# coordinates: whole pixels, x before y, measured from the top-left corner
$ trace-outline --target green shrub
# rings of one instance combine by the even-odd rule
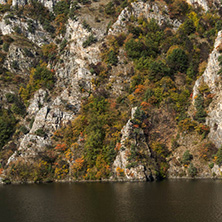
[[[105,13],[108,15],[114,15],[115,13],[115,6],[113,2],[109,2],[105,7]]]
[[[4,43],[3,44],[3,50],[6,52],[8,52],[10,44],[6,42]]]
[[[197,168],[192,165],[194,164],[191,163],[188,169],[188,172],[189,176],[194,177],[197,175]]]
[[[138,164],[137,162],[133,162],[128,164],[127,164],[126,168],[128,169],[136,167]]]
[[[11,12],[9,13],[5,16],[4,15],[4,19],[15,19],[15,17],[13,13]]]
[[[147,99],[150,99],[154,94],[153,90],[149,88],[148,88],[145,93],[144,100],[147,101],[149,100]]]
[[[134,36],[134,38],[137,38],[143,33],[143,29],[142,31],[141,27],[136,26],[132,25],[129,25],[128,30],[128,32],[133,34]]]
[[[188,68],[186,73],[189,78],[194,79],[195,79],[196,75],[196,71],[197,72],[196,70],[195,72],[194,65],[193,66],[192,62]]]
[[[11,21],[7,19],[5,19],[5,24],[7,25],[11,25]]]
[[[26,108],[22,102],[21,101],[17,101],[17,102],[12,104],[11,109],[12,112],[18,115],[24,116],[26,112]]]
[[[135,41],[134,39],[130,39],[127,43],[126,41],[125,47],[127,54],[130,58],[134,59],[138,59],[144,55],[146,55],[146,52],[145,52],[147,48],[146,47],[141,41]]]
[[[22,125],[19,130],[24,134],[26,134],[30,131],[23,125]]]
[[[13,29],[14,29],[14,32],[18,33],[16,34],[21,34],[22,32],[21,28],[19,26],[15,26]]]
[[[0,109],[0,149],[7,143],[15,131],[15,127],[16,121],[14,117],[10,112],[6,110]]]
[[[67,15],[69,12],[69,8],[70,6],[69,1],[61,1],[57,2],[53,8],[53,10],[55,14],[56,15],[63,14]]]
[[[0,12],[2,13],[6,13],[4,12],[10,11],[10,4],[0,4]]]
[[[182,73],[186,71],[188,67],[188,57],[186,53],[182,49],[178,48],[176,50],[175,48],[169,56],[168,54],[167,61],[167,62],[170,68],[172,73],[182,72]]]
[[[16,114],[23,116],[26,112],[26,108],[19,97],[14,94],[10,93],[7,93],[6,96],[7,102],[12,103],[13,103],[11,107],[11,111]]]
[[[195,32],[196,29],[192,20],[191,19],[187,19],[180,27],[179,31],[183,32],[183,34],[188,35],[189,35]]]
[[[5,95],[8,103],[12,103],[16,101],[16,95],[12,93],[8,93]]]
[[[23,49],[24,51],[25,56],[30,57],[34,57],[33,53],[28,49],[26,48]]]
[[[195,100],[195,106],[197,111],[196,112],[194,116],[194,119],[201,123],[204,123],[206,119],[207,114],[204,108],[204,99],[202,95],[200,94],[198,94],[197,98]]]
[[[20,68],[19,67],[18,61],[14,60],[11,65],[12,65],[12,68],[16,70]]]
[[[60,50],[63,51],[65,48],[67,44],[67,40],[65,39],[61,42],[60,46]]]
[[[186,150],[183,155],[182,158],[182,163],[186,165],[188,165],[191,161],[193,158],[193,156],[194,155],[190,154],[189,150]]]
[[[171,143],[171,149],[173,150],[179,147],[180,146],[176,139],[174,138],[172,138]]]
[[[9,44],[13,42],[15,40],[13,38],[8,35],[5,35],[1,38],[3,38],[4,42],[9,43]]]
[[[43,87],[50,89],[53,87],[55,80],[53,73],[45,67],[43,66],[38,66],[35,70],[33,74],[34,83],[34,87],[40,88],[40,86]]]
[[[211,170],[214,166],[214,163],[211,163],[208,165]]]
[[[82,26],[83,24],[83,28],[87,30],[89,33],[91,30],[91,28],[89,24],[84,20]]]
[[[110,50],[107,56],[107,62],[108,64],[116,66],[118,62],[118,58],[116,53],[114,52],[116,51]]]
[[[222,20],[218,20],[220,21],[217,21],[215,26],[217,31],[218,31],[218,32],[222,30]]]
[[[177,18],[177,19],[182,17],[186,15],[189,11],[189,7],[190,8],[186,1],[182,0],[176,0],[172,1],[169,1],[173,3],[169,5],[170,15],[171,18]]]
[[[221,166],[222,164],[222,148],[218,149],[218,150],[215,156],[216,156],[216,161],[217,165]]]
[[[76,19],[76,15],[75,11],[79,9],[80,9],[80,7],[77,1],[73,1],[71,5],[71,6],[69,14],[69,18],[75,20]]]
[[[28,31],[33,34],[35,33],[36,28],[33,21],[32,20],[28,20]]]
[[[30,119],[29,128],[31,129],[35,120],[35,118],[33,116],[31,120]]]
[[[155,61],[151,62],[149,66],[148,79],[154,81],[158,81],[163,77],[169,74],[169,69],[163,62],[159,60],[160,61]]]
[[[55,31],[54,25],[53,27],[50,23],[50,21],[46,20],[45,20],[42,25],[43,25],[44,30],[50,33],[54,33]]]
[[[97,42],[97,38],[95,37],[91,34],[87,39],[87,40],[83,42],[83,47],[85,48],[91,45],[92,45],[92,44]]]
[[[43,137],[47,136],[46,132],[42,129],[39,129],[35,131],[35,134],[38,136]]]
[[[51,33],[53,33],[55,29],[54,28],[50,23],[55,19],[55,18],[54,14],[47,9],[43,4],[37,1],[31,1],[28,7],[24,8],[24,12],[23,13],[34,20],[35,21],[39,21],[45,30]],[[33,20],[28,20],[28,31],[34,34],[35,30],[35,27],[33,22],[31,21]]]
[[[57,45],[53,44],[55,43],[52,43],[48,44],[44,44],[42,47],[42,52],[44,56],[44,59],[47,61],[52,61],[56,60],[58,53],[57,49]]]
[[[84,4],[82,5],[90,4],[92,2],[89,0],[78,0],[78,2]]]
[[[43,65],[39,65],[35,68],[32,68],[31,71],[29,82],[25,88],[23,87],[20,88],[19,93],[23,101],[23,102],[27,103],[27,102],[36,90],[37,90],[41,88],[46,88],[50,90],[53,88],[55,81],[54,71],[52,70],[53,71],[48,70],[45,64],[41,64]]]

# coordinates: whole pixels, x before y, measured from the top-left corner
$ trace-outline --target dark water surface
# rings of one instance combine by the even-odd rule
[[[161,182],[147,183],[79,183],[28,185],[18,185],[0,186],[0,222],[146,222],[175,222],[222,222],[222,181],[200,180],[195,181],[179,180],[170,180]]]

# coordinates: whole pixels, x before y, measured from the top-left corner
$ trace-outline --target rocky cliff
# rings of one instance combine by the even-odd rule
[[[220,176],[220,166],[218,150],[221,146],[220,95],[221,88],[219,71],[220,67],[221,34],[218,29],[222,28],[220,19],[217,15],[220,2],[214,1],[212,9],[207,18],[204,11],[190,7],[184,2],[180,5],[176,0],[169,4],[162,1],[114,1],[101,0],[92,2],[78,1],[63,2],[51,1],[40,1],[36,3],[25,1],[12,1],[12,5],[2,2],[0,28],[1,32],[0,73],[1,94],[0,99],[0,121],[1,131],[0,150],[1,176],[13,181],[82,180],[90,179],[135,180],[150,181],[167,177],[205,177]],[[198,108],[195,101],[202,92],[204,108],[202,116],[196,114]],[[186,1],[190,4],[199,4],[206,12],[212,5],[207,1]],[[190,153],[189,160],[183,160],[187,149]],[[216,35],[213,51],[207,56]],[[35,7],[40,9],[39,13],[35,13]],[[203,65],[207,64],[204,72]],[[213,101],[208,101],[209,96]]]
[[[187,1],[189,4],[201,6],[203,9],[207,11],[213,7],[219,8],[221,4],[222,3],[218,0],[211,1],[205,0],[187,0]]]
[[[213,100],[210,105],[209,107],[208,116],[206,120],[207,125],[209,125],[210,129],[209,138],[216,144],[218,148],[220,148],[222,144],[221,137],[221,120],[220,122],[221,111],[220,104],[221,98],[220,94],[221,90],[221,86],[220,81],[221,77],[219,74],[220,67],[219,63],[220,49],[222,42],[222,34],[220,31],[215,41],[214,48],[209,57],[208,62],[206,69],[203,74],[195,83],[193,91],[193,99],[194,101],[199,92],[198,89],[199,88],[201,84],[206,83],[210,89],[211,93],[214,95]]]

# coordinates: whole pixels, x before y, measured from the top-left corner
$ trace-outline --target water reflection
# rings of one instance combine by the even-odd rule
[[[141,222],[145,221],[156,222],[204,222],[222,222],[222,214],[220,208],[222,204],[222,181],[212,181],[208,180],[198,181],[172,180],[168,181],[149,183],[86,183],[64,184],[25,185],[0,186],[0,221],[5,222],[52,222],[126,222]]]

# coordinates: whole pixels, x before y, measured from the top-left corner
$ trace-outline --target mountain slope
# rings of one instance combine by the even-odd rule
[[[220,86],[219,63],[222,22],[219,15],[220,9],[219,2],[195,1],[188,4],[184,1],[117,1],[111,2],[103,0],[99,1],[23,2],[12,2],[12,6],[5,4],[1,5],[2,18],[0,22],[1,36],[1,71],[0,78],[1,90],[0,131],[1,135],[0,146],[0,157],[2,177],[6,180],[15,181],[81,180],[109,179],[116,180],[146,180],[161,179],[167,177],[205,177],[220,176]]]

